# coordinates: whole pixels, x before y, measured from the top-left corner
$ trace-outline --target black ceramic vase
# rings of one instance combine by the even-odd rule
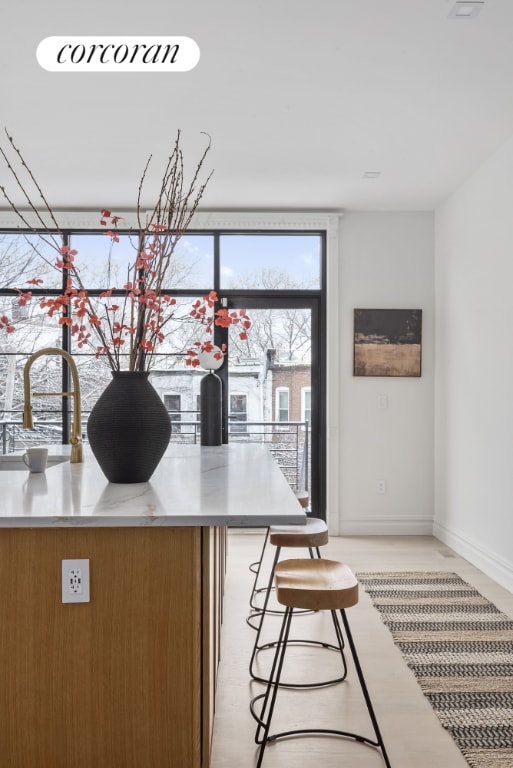
[[[200,441],[202,446],[216,446],[222,444],[222,383],[220,377],[211,372],[202,377],[200,388]]]
[[[87,433],[92,452],[110,483],[138,483],[148,481],[159,463],[168,445],[171,434],[171,425],[168,413],[159,395],[148,380],[148,372],[117,371],[112,373],[113,378],[91,411],[87,426]]]

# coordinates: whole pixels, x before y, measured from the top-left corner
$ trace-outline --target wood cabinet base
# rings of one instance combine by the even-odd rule
[[[192,527],[124,528],[76,528],[0,529],[0,752],[2,768],[171,768],[208,768],[217,651],[212,647],[218,634],[215,624],[219,609],[219,531]],[[62,559],[90,559],[90,603],[79,604],[61,603],[61,563]]]

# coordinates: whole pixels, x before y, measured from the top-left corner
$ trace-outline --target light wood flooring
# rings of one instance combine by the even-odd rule
[[[442,727],[365,592],[361,588],[359,604],[347,612],[360,659],[388,753],[392,768],[469,768],[449,735]],[[248,601],[252,578],[247,565],[258,557],[263,539],[263,533],[232,531],[229,535],[222,650],[213,744],[212,768],[252,768],[256,765],[255,724],[248,710],[250,698],[263,690],[261,684],[250,681],[248,665],[255,634],[247,625]],[[442,543],[431,537],[330,537],[330,543],[321,549],[323,556],[343,561],[355,571],[448,571],[457,573],[513,618],[513,594],[502,588]],[[372,736],[365,706],[361,698],[354,670],[350,669],[348,681],[329,688],[280,691],[275,717],[276,727],[332,727]],[[267,747],[262,768],[380,768],[383,764],[380,753],[370,747],[345,739],[318,736],[279,740]],[[294,676],[321,675],[330,671],[337,658],[333,652],[304,647],[291,649],[288,670],[289,680]],[[297,617],[295,621],[295,637],[327,637],[331,629],[329,613]],[[273,618],[268,623],[269,638],[274,635],[279,619]],[[262,652],[257,660],[263,672],[270,657]],[[285,557],[309,556],[300,550],[287,550]]]

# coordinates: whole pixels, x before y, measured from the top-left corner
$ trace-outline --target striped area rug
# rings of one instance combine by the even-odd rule
[[[455,573],[437,572],[424,573],[420,572],[393,573],[358,573],[357,577],[376,607],[442,724],[449,731],[471,768],[513,768],[513,621]]]

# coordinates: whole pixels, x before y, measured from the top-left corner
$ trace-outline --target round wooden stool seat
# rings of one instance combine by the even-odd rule
[[[340,562],[326,559],[289,559],[277,563],[275,570],[276,597],[279,603],[290,608],[308,609],[316,611],[345,609],[358,604],[358,582],[350,568]]]
[[[305,525],[290,525],[271,526],[269,530],[269,540],[271,544],[280,547],[294,548],[295,547],[316,547],[324,545],[328,543],[328,528],[324,520],[317,518],[308,518]]]

